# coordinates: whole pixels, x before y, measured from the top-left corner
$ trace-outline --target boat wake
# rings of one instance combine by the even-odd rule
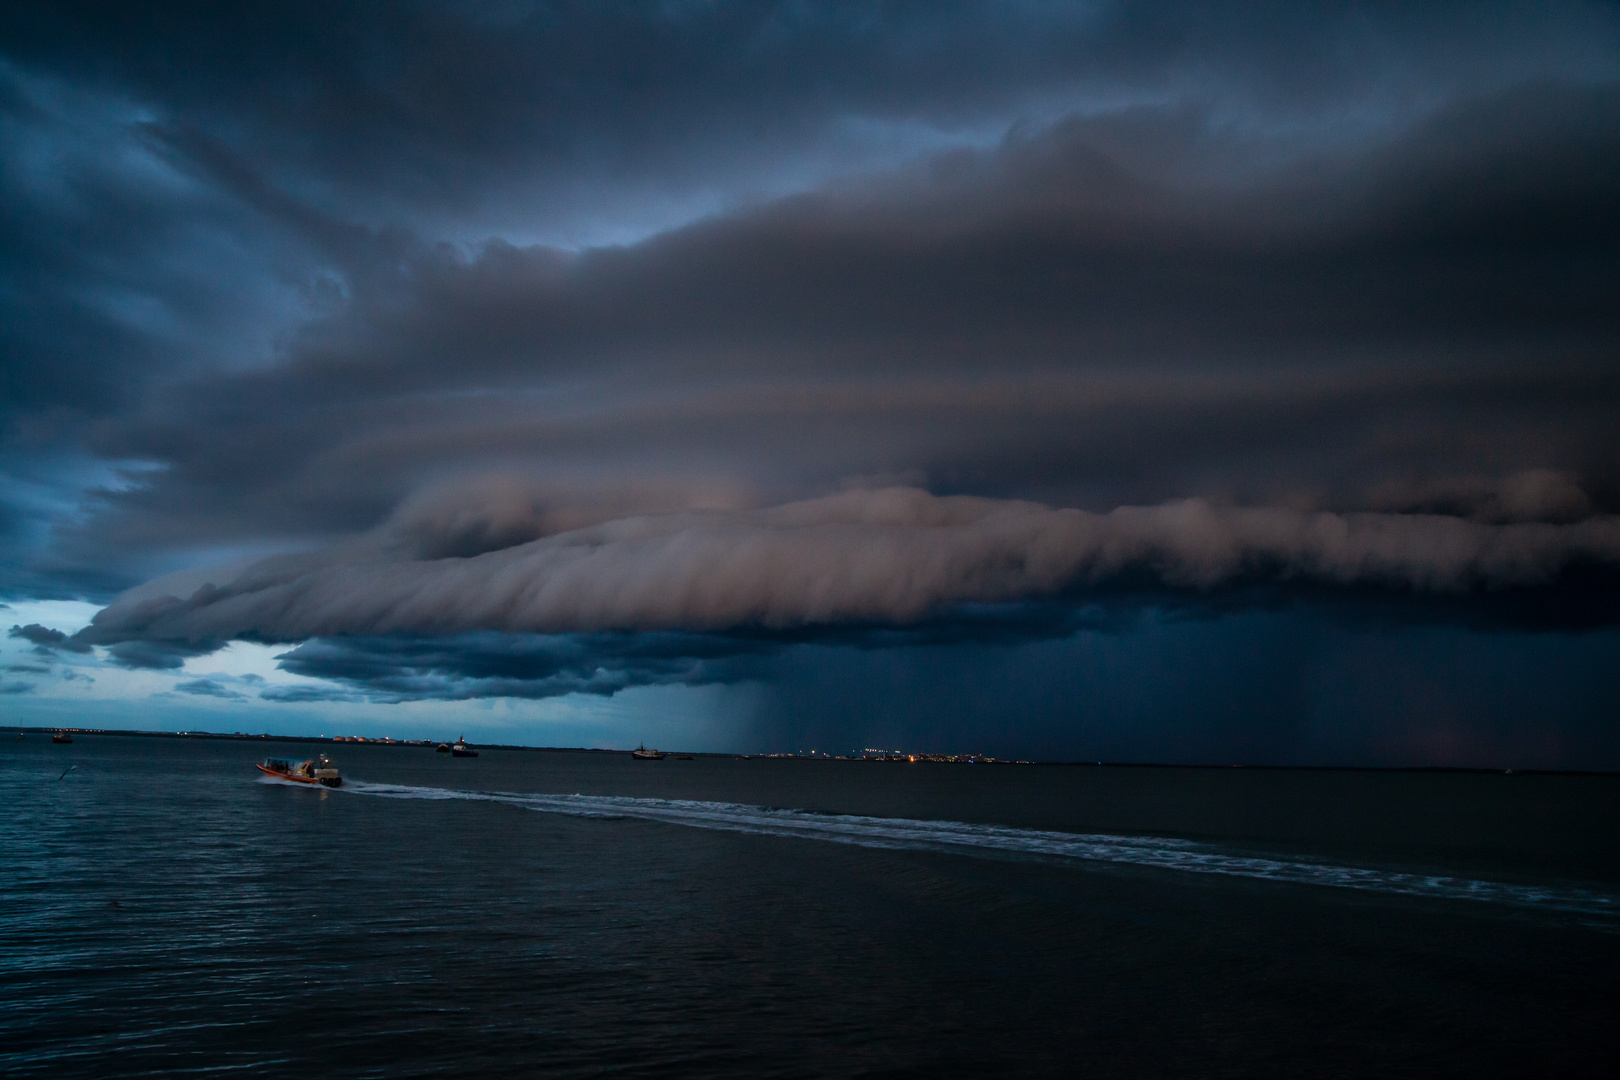
[[[254,782],[265,785],[274,786],[280,786],[298,789],[309,789],[311,785],[265,774],[254,778]],[[333,790],[321,786],[318,790]]]
[[[959,822],[826,814],[732,803],[603,796],[503,793],[349,781],[343,789],[365,795],[404,799],[488,801],[541,812],[583,817],[648,820],[697,828],[825,841],[873,848],[941,851],[969,855],[1034,856],[1137,865],[1173,870],[1428,897],[1482,901],[1526,908],[1620,918],[1620,896],[1580,888],[1535,886],[1384,870],[1331,863],[1236,854],[1212,844],[1180,839],[1072,833]]]

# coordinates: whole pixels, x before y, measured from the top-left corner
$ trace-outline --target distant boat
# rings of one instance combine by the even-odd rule
[[[65,731],[57,731],[52,734],[52,742],[59,744],[71,744],[73,740],[70,734]]]
[[[339,771],[324,754],[300,763],[295,766],[285,759],[269,759],[255,766],[262,772],[280,779],[305,784],[316,784],[333,788],[341,786],[342,782]]]
[[[435,748],[436,752],[441,753],[451,753],[451,746],[447,743],[439,743]]]
[[[665,758],[665,754],[655,749],[649,750],[643,744],[631,752],[632,758],[636,760],[661,760]]]
[[[462,736],[450,747],[450,751],[453,757],[478,757],[478,752],[472,749],[465,743],[464,736]]]

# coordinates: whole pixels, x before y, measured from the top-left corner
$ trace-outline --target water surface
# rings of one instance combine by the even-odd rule
[[[939,765],[712,759],[638,763],[621,754],[495,751],[464,761],[423,749],[88,736],[62,747],[36,735],[0,744],[0,1071],[12,1076],[304,1075],[345,1076],[717,1075],[750,1076],[964,1075],[1253,1076],[1609,1075],[1619,1046],[1620,967],[1620,785],[1614,777]],[[252,761],[327,750],[351,782],[336,792],[259,780]]]

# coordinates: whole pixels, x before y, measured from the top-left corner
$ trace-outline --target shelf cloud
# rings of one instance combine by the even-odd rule
[[[1573,565],[1620,569],[1620,518],[1606,515],[1571,523],[1490,524],[1436,515],[1304,513],[1285,509],[1219,507],[1199,499],[1097,514],[1018,501],[934,496],[913,488],[845,493],[762,510],[651,515],[614,520],[471,556],[433,559],[391,558],[381,542],[260,560],[222,571],[160,579],[115,599],[75,641],[104,644],[148,639],[191,643],[228,640],[295,641],[316,637],[413,634],[772,630],[922,621],[953,606],[1052,598],[1129,574],[1146,575],[1167,589],[1204,590],[1247,581],[1290,581],[1333,586],[1374,586],[1421,593],[1463,593],[1549,585]]]

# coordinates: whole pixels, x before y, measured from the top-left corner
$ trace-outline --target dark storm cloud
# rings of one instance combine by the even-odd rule
[[[9,62],[0,44],[0,273],[0,588],[43,596],[103,595],[129,582],[131,567],[111,560],[61,558],[51,530],[79,518],[86,491],[121,488],[153,462],[107,461],[89,446],[96,424],[127,414],[168,381],[206,370],[236,369],[267,361],[279,323],[322,310],[309,280],[316,264],[301,239],[245,213],[230,193],[194,180],[145,129],[140,103],[96,94],[51,72],[26,71]]]
[[[245,217],[230,192],[196,182],[191,169],[156,138],[135,102],[98,98],[50,73],[34,74],[0,60],[0,144],[6,148],[7,168],[0,175],[0,271],[6,286],[1,422],[9,439],[28,445],[47,441],[40,422],[103,415],[129,405],[152,380],[188,371],[236,367],[263,358],[266,325],[298,310],[302,287],[288,278],[310,270],[280,233]]]
[[[95,643],[173,642],[192,649],[235,638],[289,642],[314,637],[489,631],[561,634],[578,631],[785,630],[864,624],[916,624],[957,605],[1003,603],[1070,595],[1134,574],[1164,589],[1197,592],[1253,581],[1350,588],[1381,587],[1421,594],[1464,594],[1555,585],[1570,569],[1620,570],[1620,517],[1600,516],[1569,524],[1523,523],[1494,525],[1437,515],[1339,514],[1221,507],[1197,500],[1095,514],[1028,503],[932,495],[913,489],[856,492],[754,512],[707,512],[622,519],[466,558],[412,559],[368,545],[264,560],[206,575],[189,572],[142,586],[105,608],[75,641]]]
[[[205,678],[185,681],[175,685],[174,690],[192,695],[218,698],[224,700],[242,700],[244,695],[218,682]]]
[[[98,3],[12,4],[0,20],[0,41],[14,62],[138,101],[214,136],[275,183],[372,223],[403,218],[600,233],[627,219],[633,229],[657,218],[660,203],[729,202],[827,174],[829,166],[864,166],[975,130],[996,132],[1020,117],[1049,118],[1074,108],[1200,96],[1247,120],[1341,127],[1361,116],[1412,110],[1461,89],[1486,90],[1539,77],[1586,78],[1614,74],[1615,16],[1601,4],[1476,4],[1441,10],[1277,4],[1211,10],[1208,6],[947,2],[922,3],[347,3],[109,5]]]
[[[1134,638],[1179,639],[1217,657],[1200,661],[1202,668],[1247,667],[1249,672],[1233,682],[1219,733],[1207,737],[1259,748],[1270,736],[1254,729],[1233,742],[1235,728],[1253,728],[1260,713],[1291,714],[1299,702],[1243,652],[1258,645],[1270,655],[1260,667],[1278,667],[1293,681],[1303,678],[1290,645],[1309,626],[1342,640],[1476,632],[1522,642],[1524,632],[1606,632],[1613,637],[1620,569],[1604,574],[1571,574],[1558,586],[1415,597],[1408,590],[1323,588],[1258,583],[1194,592],[1166,588],[1142,575],[1114,581],[1109,587],[1040,602],[961,605],[912,623],[876,622],[698,632],[531,634],[477,632],[448,636],[333,637],[310,640],[278,658],[282,669],[337,686],[274,686],[259,693],[271,702],[455,700],[482,697],[548,698],[573,694],[610,695],[630,687],[753,683],[775,690],[756,699],[764,708],[757,721],[774,738],[820,731],[819,743],[852,746],[887,725],[897,744],[936,747],[954,728],[970,743],[977,712],[1022,711],[1033,718],[1031,731],[995,731],[995,753],[1075,753],[1056,718],[1095,670],[1055,676],[1073,649],[1096,653],[1099,640],[1132,662],[1122,671],[1108,664],[1107,682],[1130,679],[1149,651]],[[829,729],[817,711],[867,697],[871,676],[893,664],[885,689]],[[1119,743],[1106,752],[1110,758],[1151,756],[1149,737],[1138,733],[1130,753]],[[1154,724],[1170,726],[1176,693],[1161,687]],[[1230,633],[1256,621],[1287,628],[1279,634]],[[968,694],[964,687],[988,672],[988,686]],[[1105,709],[1094,703],[1088,711],[1099,724]]]
[[[175,671],[183,667],[187,659],[214,651],[224,642],[187,643],[168,641],[154,641],[131,639],[112,644],[108,649],[108,656],[117,664],[126,668]]]
[[[263,700],[279,703],[304,703],[354,701],[366,700],[360,693],[329,686],[307,685],[267,687],[259,692],[259,697]]]
[[[81,642],[60,631],[37,624],[29,624],[25,626],[13,625],[6,636],[13,638],[20,638],[31,642],[40,647],[50,649],[63,649],[74,652],[88,652],[89,648]]]
[[[757,662],[778,652],[782,644],[767,637],[681,633],[538,635],[472,633],[443,638],[382,637],[317,639],[279,656],[280,666],[293,674],[330,680],[363,691],[371,700],[459,699],[495,696],[542,698],[578,693],[606,696],[632,686],[737,682],[768,670]],[[277,687],[260,695],[286,701],[286,689]]]
[[[1343,510],[1509,507],[1507,488],[1560,487],[1558,515],[1620,507],[1613,424],[1620,384],[1610,359],[1620,262],[1620,97],[1611,91],[1531,89],[1442,116],[1373,154],[1318,160],[1234,188],[1139,175],[1096,148],[1104,128],[1170,133],[1195,157],[1198,126],[1158,114],[1077,124],[921,175],[793,201],[623,248],[573,255],[495,243],[472,255],[422,248],[406,275],[306,331],[283,367],[202,380],[99,432],[101,454],[168,463],[145,487],[107,497],[84,542],[128,548],[354,532],[391,514],[446,512],[506,521],[474,548],[642,511],[759,505],[883,478],[1102,509],[1197,494]]]
[[[1122,608],[1060,603],[963,606],[908,626],[880,623],[788,628],[736,628],[721,632],[659,631],[553,634],[474,632],[442,637],[338,637],[313,639],[278,657],[280,667],[294,674],[337,682],[376,701],[447,700],[492,696],[543,698],[578,693],[606,696],[636,686],[730,684],[775,678],[791,662],[794,652],[812,644],[874,652],[967,644],[1009,646],[1071,635],[1083,629],[1121,629],[1135,618]],[[272,687],[260,695],[272,700],[304,700],[309,687]]]
[[[4,231],[5,445],[42,477],[70,452],[123,470],[92,484],[60,472],[27,488],[91,489],[72,514],[1,491],[13,588],[95,591],[189,566],[120,596],[82,636],[125,665],[169,669],[232,638],[295,643],[282,665],[379,699],[551,694],[764,678],[793,650],[1058,639],[1146,608],[1204,614],[1299,603],[1474,625],[1575,628],[1612,624],[1619,561],[1620,15],[1605,5],[1480,5],[1452,10],[1278,6],[849,5],[172,5],[142,10],[56,3],[0,14]],[[308,700],[327,691],[273,688],[263,697]]]
[[[327,533],[394,510],[365,540],[139,590],[101,614],[85,640],[299,640],[308,636],[822,626],[923,620],[954,604],[1038,599],[1145,572],[1165,587],[1198,590],[1259,579],[1462,593],[1555,584],[1569,568],[1617,563],[1613,424],[1620,391],[1603,351],[1614,338],[1620,271],[1620,96],[1536,88],[1443,115],[1374,153],[1337,160],[1331,176],[1299,164],[1246,184],[1209,186],[1134,173],[1098,146],[1192,141],[1184,115],[1078,122],[913,176],[797,200],[622,249],[575,256],[496,245],[471,258],[427,251],[411,276],[411,301],[364,306],[308,334],[292,366],[215,382],[184,402],[184,427],[164,418],[121,437],[169,439],[171,471],[101,521],[189,535],[250,505]],[[860,472],[919,474],[937,485],[1085,500],[1201,489],[1271,506],[1191,500],[1093,513],[1006,500],[938,499],[914,490],[861,491],[754,511],[750,503],[822,489]],[[694,474],[657,474],[673,458]]]

